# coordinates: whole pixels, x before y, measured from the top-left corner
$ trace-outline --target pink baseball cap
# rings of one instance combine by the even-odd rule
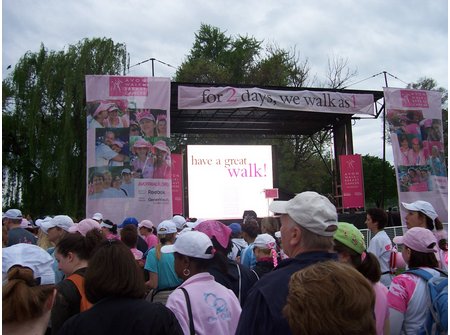
[[[145,227],[151,229],[155,226],[153,224],[152,221],[148,220],[143,220],[138,224],[138,228]]]
[[[98,115],[100,112],[104,111],[108,111],[108,110],[112,105],[111,103],[101,102],[93,114],[94,117]]]
[[[154,143],[153,147],[165,152],[170,153],[170,149],[167,145],[163,140],[160,140],[155,143]]]
[[[140,112],[137,112],[136,115],[137,121],[139,122],[144,119],[147,119],[152,121],[155,122],[155,117],[151,113],[149,109],[144,109]]]
[[[227,248],[230,238],[231,232],[232,232],[230,228],[219,221],[212,220],[208,220],[200,223],[193,230],[198,231],[205,233],[211,240],[214,236],[216,239],[223,248]]]
[[[152,147],[151,143],[142,138],[140,138],[133,144],[133,148],[150,148]]]
[[[70,227],[68,231],[71,233],[79,232],[82,236],[86,236],[86,235],[90,230],[94,230],[95,229],[100,230],[101,228],[100,224],[96,221],[92,219],[88,218],[87,218],[74,225]]]
[[[433,233],[429,230],[425,228],[419,227],[415,227],[410,229],[402,236],[398,236],[393,239],[394,243],[399,244],[403,244],[413,250],[424,253],[432,253],[437,252],[436,245],[436,239]]]

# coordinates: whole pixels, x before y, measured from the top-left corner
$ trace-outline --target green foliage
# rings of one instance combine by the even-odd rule
[[[195,40],[192,48],[186,59],[177,70],[175,80],[181,82],[249,84],[271,86],[294,86],[298,87],[304,85],[307,79],[309,69],[307,61],[300,62],[297,54],[274,46],[268,46],[265,54],[262,54],[262,42],[248,36],[239,36],[235,38],[227,35],[216,27],[209,25],[201,24],[199,32],[195,34]]]
[[[43,44],[37,53],[28,52],[19,61],[10,76],[3,81],[2,119],[3,125],[3,207],[19,207],[26,213],[33,215],[64,213],[76,217],[84,217],[85,186],[86,121],[85,102],[85,74],[122,74],[126,67],[126,48],[124,44],[115,44],[111,39],[86,39],[75,45],[68,46],[67,51],[48,51]]]
[[[383,182],[382,178],[383,170],[383,160],[378,157],[368,155],[362,157],[364,180],[364,184],[366,208],[375,207],[380,207],[382,202],[382,192]],[[384,206],[387,207],[398,206],[398,198],[395,168],[387,161],[384,162],[385,180],[385,192],[384,199],[385,197]]]

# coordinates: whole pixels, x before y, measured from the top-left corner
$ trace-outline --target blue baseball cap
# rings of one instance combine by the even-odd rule
[[[124,228],[126,226],[131,224],[136,226],[137,228],[138,226],[138,220],[134,217],[126,217],[123,222],[119,225],[118,224],[118,228]]]
[[[229,227],[232,231],[233,234],[237,234],[241,233],[242,229],[241,230],[241,225],[238,223],[231,223],[229,226]]]

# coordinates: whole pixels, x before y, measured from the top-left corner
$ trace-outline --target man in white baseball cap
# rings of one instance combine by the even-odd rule
[[[325,197],[315,192],[308,191],[299,194],[289,201],[275,201],[270,204],[269,210],[280,215],[281,227],[281,235],[283,250],[290,258],[282,261],[278,264],[275,271],[265,274],[253,287],[243,308],[236,334],[290,334],[289,322],[283,316],[282,312],[288,293],[288,286],[291,275],[309,265],[319,262],[337,259],[336,253],[331,252],[333,244],[333,235],[337,228],[338,217],[335,206]]]
[[[7,246],[11,246],[20,243],[37,244],[37,239],[32,233],[21,227],[23,217],[21,211],[17,209],[9,209],[4,213],[2,218],[7,230],[8,239],[7,240]]]

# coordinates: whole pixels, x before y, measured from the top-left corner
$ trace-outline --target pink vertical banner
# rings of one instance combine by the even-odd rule
[[[365,206],[363,172],[361,155],[339,155],[340,167],[340,171],[342,194],[343,195],[342,202],[343,208],[361,208]]]
[[[173,214],[183,214],[183,163],[182,154],[171,154],[172,172],[172,204]]]
[[[389,124],[389,129],[394,157],[395,168],[397,179],[397,187],[399,199],[399,207],[401,214],[402,224],[406,225],[405,218],[408,211],[400,204],[404,202],[409,203],[419,200],[426,201],[432,204],[437,213],[440,220],[444,222],[448,222],[448,173],[445,155],[445,149],[446,141],[443,131],[445,124],[442,119],[442,93],[438,91],[417,90],[398,88],[384,88],[384,93],[386,105],[386,118]]]

